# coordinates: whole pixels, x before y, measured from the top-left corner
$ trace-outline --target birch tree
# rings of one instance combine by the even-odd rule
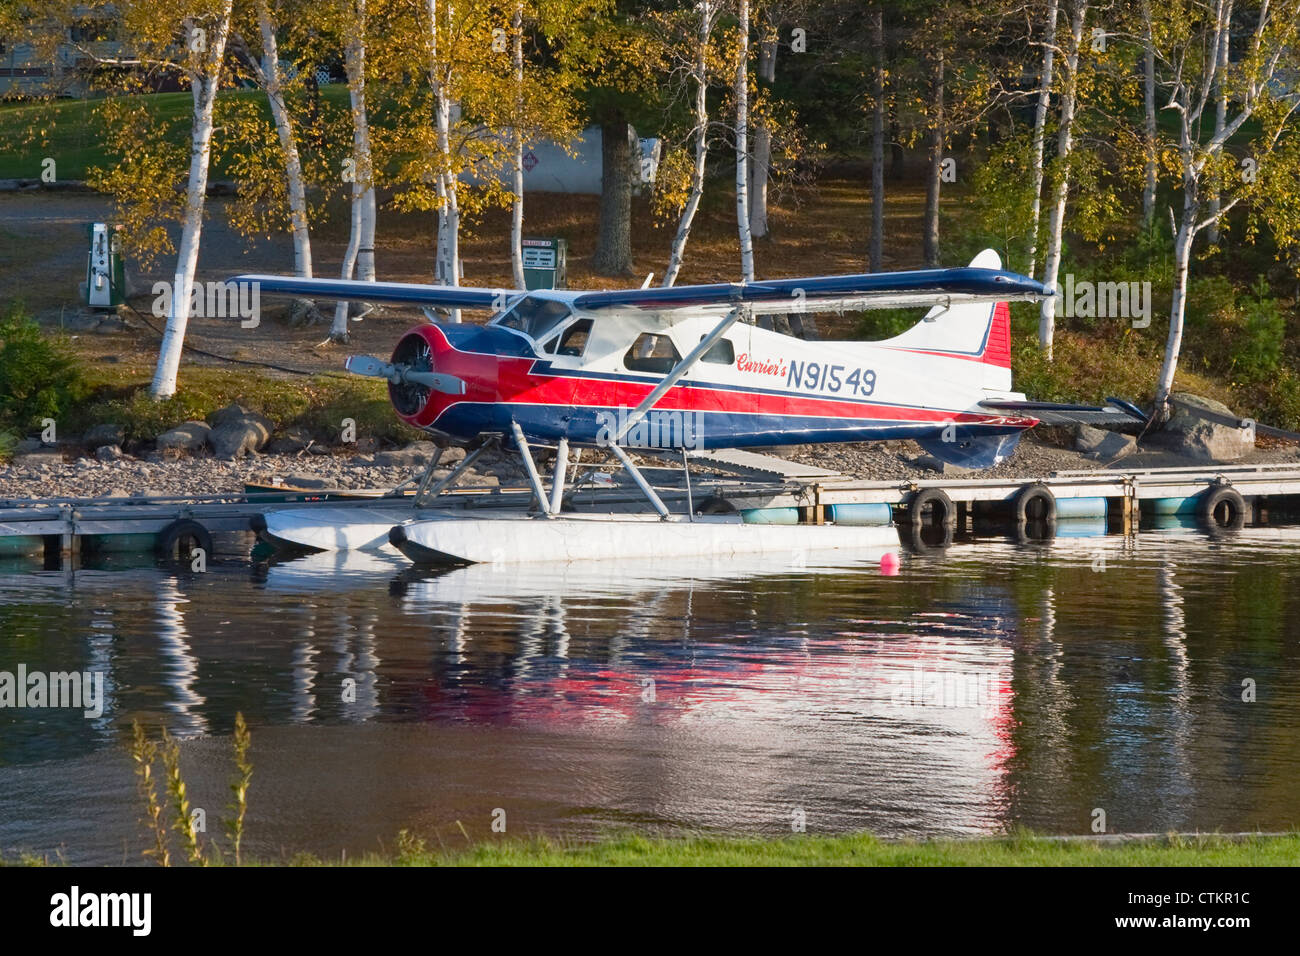
[[[1254,117],[1261,128],[1249,144],[1251,162],[1264,167],[1279,142],[1294,129],[1294,117],[1300,98],[1274,86],[1287,53],[1295,47],[1300,16],[1300,0],[1265,0],[1237,6],[1230,0],[1214,0],[1210,3],[1169,8],[1152,6],[1152,43],[1158,66],[1158,84],[1164,95],[1162,108],[1174,114],[1177,129],[1168,142],[1162,143],[1162,154],[1177,175],[1182,192],[1181,213],[1170,213],[1175,228],[1171,306],[1165,353],[1156,390],[1154,417],[1167,418],[1181,350],[1192,248],[1198,234],[1221,221],[1235,206],[1255,194],[1255,177],[1225,175],[1237,164],[1225,147]],[[1226,91],[1229,105],[1221,128],[1208,137],[1201,135],[1202,118],[1219,89]],[[1246,40],[1244,54],[1234,64],[1220,54],[1226,34],[1232,30],[1234,5]],[[1219,174],[1223,192],[1218,210],[1207,210],[1203,187],[1207,177]]]
[[[340,278],[376,282],[375,257],[375,235],[377,208],[374,185],[374,169],[371,152],[369,119],[366,102],[366,56],[367,0],[348,0],[343,21],[344,63],[348,81],[353,148],[342,174],[345,181],[351,184],[349,240],[340,270]],[[340,301],[336,307],[329,340],[338,343],[346,343],[349,338],[349,301]]]
[[[737,62],[734,89],[736,117],[735,140],[736,166],[736,204],[740,249],[742,282],[752,282],[755,278],[753,246],[749,222],[748,182],[749,152],[748,142],[749,56],[750,0],[738,0],[737,49]]]
[[[1143,228],[1150,229],[1154,221],[1158,178],[1157,129],[1155,56],[1151,32],[1152,28],[1149,0],[1143,0],[1141,7],[1141,21],[1140,28],[1143,48],[1144,170],[1142,202]]]
[[[1216,58],[1214,83],[1215,115],[1213,137],[1222,134],[1225,125],[1228,102],[1228,94],[1226,76],[1229,60],[1230,27],[1232,19],[1232,2],[1227,2],[1225,20],[1229,25],[1229,29],[1221,30],[1214,54]],[[1219,224],[1222,205],[1216,175],[1212,178],[1209,202],[1209,217],[1211,222],[1207,229],[1207,237],[1210,245],[1218,245],[1220,237]]]
[[[215,103],[224,69],[224,58],[231,24],[233,0],[179,0],[173,3],[128,2],[124,6],[124,25],[132,36],[148,39],[147,45],[159,50],[166,37],[162,30],[175,31],[178,24],[183,57],[174,64],[182,70],[190,87],[192,108],[189,170],[185,192],[185,208],[167,319],[150,393],[157,400],[170,398],[176,391],[179,366],[191,305],[191,292],[197,267],[211,155]]]
[[[675,283],[680,272],[692,225],[704,191],[710,128],[707,98],[711,75],[710,64],[713,32],[717,23],[720,7],[716,0],[699,0],[695,8],[696,26],[689,76],[693,87],[694,99],[692,136],[694,140],[694,162],[691,170],[687,196],[679,219],[662,285],[668,288]]]
[[[768,234],[768,184],[772,159],[773,133],[770,121],[755,123],[751,186],[749,193],[749,231],[752,238],[762,238]],[[762,17],[760,21],[759,51],[756,74],[765,91],[769,91],[775,79],[778,45],[777,24],[768,17]]]
[[[1080,59],[1088,7],[1087,0],[1066,0],[1069,29],[1065,47],[1057,146],[1049,220],[1048,242],[1042,282],[1051,289],[1057,282],[1063,247],[1066,207],[1069,193],[1071,157],[1079,82]],[[1048,359],[1052,358],[1055,323],[1056,297],[1043,299],[1040,307],[1039,344]]]
[[[1035,272],[1038,240],[1040,229],[1042,192],[1044,176],[1044,152],[1047,124],[1052,88],[1059,4],[1059,0],[1048,0],[1043,19],[1042,42],[1042,60],[1039,87],[1031,145],[1032,179],[1032,196],[1031,215],[1032,229],[1030,246],[1028,254],[1028,275],[1032,278]]]
[[[271,204],[287,207],[288,230],[293,243],[295,275],[310,278],[313,273],[307,194],[307,178],[299,146],[300,129],[287,98],[290,82],[282,62],[277,35],[286,19],[300,13],[281,0],[273,6],[271,0],[256,0],[252,4],[238,6],[229,44],[247,72],[247,78],[265,93],[275,135],[275,161],[279,168],[275,190],[266,188],[264,170],[251,171],[266,161],[260,155],[265,135],[264,121],[254,102],[246,101],[226,110],[218,122],[224,129],[225,160],[233,161],[241,174],[239,207],[232,217],[232,224],[247,234],[269,224]],[[259,39],[260,56],[245,37],[253,34]]]
[[[510,239],[513,280],[516,289],[524,289],[526,284],[524,272],[522,246],[524,210],[524,143],[525,127],[524,113],[525,91],[524,58],[524,0],[516,0],[511,22],[512,70],[516,86],[515,97],[515,119],[511,131],[511,166],[513,199],[511,213],[511,235]]]
[[[291,232],[293,241],[295,275],[306,278],[312,277],[313,268],[305,184],[294,121],[285,99],[284,80],[276,35],[277,19],[273,17],[270,0],[256,0],[256,12],[263,53],[257,73],[259,84],[265,90],[283,155]],[[258,67],[257,61],[250,58],[250,62]]]

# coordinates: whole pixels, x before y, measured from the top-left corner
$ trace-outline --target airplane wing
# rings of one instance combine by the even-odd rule
[[[582,293],[574,299],[574,308],[585,311],[616,310],[638,310],[656,312],[669,319],[675,314],[725,314],[739,305],[752,314],[817,312],[920,306],[942,306],[975,301],[991,302],[1041,300],[1053,294],[1040,282],[1011,271],[973,267],[757,281],[750,283],[727,283]]]
[[[501,311],[513,298],[526,294],[518,290],[457,287],[429,284],[386,282],[370,282],[335,279],[309,279],[290,276],[247,274],[233,277],[230,282],[254,284],[262,292],[317,298],[400,304],[430,308],[456,308]]]

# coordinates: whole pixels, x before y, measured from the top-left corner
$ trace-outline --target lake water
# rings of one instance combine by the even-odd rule
[[[1022,826],[1049,833],[1088,833],[1099,808],[1111,832],[1284,830],[1300,825],[1300,529],[1257,529],[1217,541],[1188,529],[1026,544],[988,538],[921,555],[904,552],[898,575],[883,574],[875,562],[773,562],[473,567],[433,576],[393,557],[321,555],[269,565],[226,559],[202,573],[176,573],[141,559],[63,573],[9,565],[0,576],[0,670],[102,672],[107,704],[97,719],[70,709],[0,709],[0,849],[60,853],[71,862],[140,863],[144,839],[127,746],[132,720],[179,735],[193,805],[206,809],[209,835],[219,832],[231,770],[230,733],[239,710],[253,729],[253,771],[246,850],[260,856],[355,854],[389,845],[403,828],[448,847],[493,837],[492,820],[504,818],[508,834],[583,839],[615,831],[783,834],[802,818],[809,833],[867,829],[884,837],[991,834]]]

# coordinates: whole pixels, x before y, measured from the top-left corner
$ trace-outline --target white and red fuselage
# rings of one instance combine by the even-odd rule
[[[979,408],[981,399],[1021,398],[1010,392],[1009,307],[998,305],[954,306],[950,311],[978,309],[988,316],[982,322],[960,313],[881,342],[809,341],[752,324],[738,323],[627,433],[628,447],[715,448],[902,438],[935,439],[953,445],[1017,435],[1037,420]],[[414,428],[468,440],[486,432],[507,432],[513,420],[532,439],[553,443],[563,437],[573,444],[603,444],[684,355],[717,323],[713,316],[678,319],[668,326],[636,312],[590,315],[571,309],[572,294],[542,291],[529,297],[565,305],[570,314],[537,336],[494,320],[490,325],[432,324],[414,327],[397,343],[392,362],[411,363],[463,380],[464,395],[391,386],[397,413]]]
[[[611,291],[499,290],[244,275],[268,292],[388,302],[431,308],[491,308],[496,316],[486,325],[435,322],[414,327],[398,341],[390,364],[373,361],[367,374],[386,374],[394,407],[401,418],[416,428],[468,443],[485,434],[510,435],[516,425],[529,441],[667,449],[697,449],[911,438],[944,461],[978,467],[994,464],[1007,454],[1022,431],[1038,422],[1016,406],[1025,397],[1011,392],[1009,300],[1038,300],[1052,292],[1030,278],[1002,271],[997,253],[986,249],[966,268]],[[783,316],[797,328],[804,313],[928,305],[926,318],[894,338],[873,342],[816,340],[779,332],[770,316]],[[633,414],[657,389],[662,392],[643,418]]]

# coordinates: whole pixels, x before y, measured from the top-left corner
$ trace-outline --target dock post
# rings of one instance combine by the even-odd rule
[[[75,519],[80,516],[70,507],[66,506],[61,509],[61,516],[65,523],[65,529],[60,535],[60,565],[63,566],[65,561],[70,563],[80,552],[80,537],[76,532]]]

